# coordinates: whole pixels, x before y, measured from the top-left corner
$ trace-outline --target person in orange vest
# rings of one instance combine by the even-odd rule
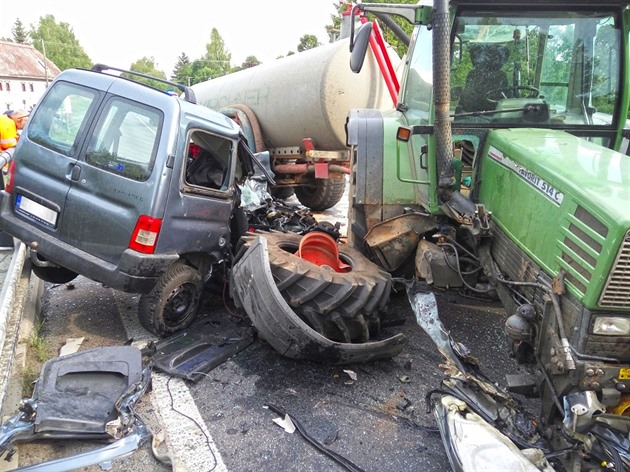
[[[4,188],[4,169],[12,159],[13,151],[19,139],[19,135],[18,131],[23,129],[28,119],[28,111],[21,109],[14,111],[10,110],[0,116],[0,168],[2,168],[2,172],[0,175],[0,190]],[[11,250],[14,248],[14,239],[8,234],[0,231],[0,251]]]
[[[19,110],[9,110],[0,116],[0,151],[2,151],[15,147],[19,138],[18,130],[22,130],[26,124],[28,119],[28,111],[21,109]]]

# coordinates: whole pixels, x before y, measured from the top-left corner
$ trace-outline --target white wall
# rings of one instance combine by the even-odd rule
[[[30,110],[33,105],[36,104],[46,90],[46,84],[45,80],[23,79],[0,77],[0,114],[8,109],[22,109]]]

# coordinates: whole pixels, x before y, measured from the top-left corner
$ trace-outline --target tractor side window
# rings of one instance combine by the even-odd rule
[[[621,31],[613,14],[602,10],[590,12],[583,9],[559,13],[547,12],[543,9],[536,15],[522,15],[513,9],[479,10],[469,7],[457,19],[453,44],[451,75],[452,98],[451,109],[455,111],[455,121],[483,125],[489,123],[505,125],[538,125],[575,130],[595,126],[607,126],[613,131],[619,107],[621,55]]]
[[[212,134],[200,131],[195,131],[190,136],[188,148],[187,163],[185,171],[185,181],[187,185],[197,187],[214,190],[227,191],[230,186],[230,179],[233,148],[232,141]]]

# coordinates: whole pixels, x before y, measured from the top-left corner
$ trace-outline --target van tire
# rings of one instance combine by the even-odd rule
[[[151,292],[141,295],[138,311],[140,324],[147,330],[156,335],[163,337],[185,329],[193,322],[199,309],[203,287],[201,275],[196,269],[182,262],[175,262],[158,280]]]
[[[33,265],[32,267],[32,271],[37,277],[46,282],[57,284],[64,284],[69,282],[75,279],[78,275],[77,273],[63,267],[40,267]]]
[[[350,272],[338,273],[329,268],[322,267],[300,258],[294,254],[298,248],[301,236],[294,233],[268,232],[260,232],[255,235],[242,238],[237,257],[249,247],[258,235],[264,236],[267,240],[270,268],[277,287],[285,300],[295,313],[314,329],[330,340],[349,343],[369,341],[380,332],[380,326],[390,294],[392,281],[390,274],[374,264],[359,252],[346,245],[339,245],[339,253],[341,260],[353,268]]]
[[[300,203],[314,211],[322,211],[334,207],[341,199],[345,191],[346,183],[345,177],[338,179],[309,179],[309,182],[295,188],[295,194]],[[301,181],[306,183],[306,178]]]

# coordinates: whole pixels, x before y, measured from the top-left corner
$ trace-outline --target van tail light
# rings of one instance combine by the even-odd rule
[[[4,188],[9,194],[13,193],[14,175],[15,165],[15,161],[11,161],[9,164],[8,175],[7,173],[7,178],[5,178],[5,184]]]
[[[146,215],[141,215],[138,219],[137,223],[135,227],[129,244],[129,248],[143,253],[150,254],[154,253],[162,223],[162,219],[150,217]]]

